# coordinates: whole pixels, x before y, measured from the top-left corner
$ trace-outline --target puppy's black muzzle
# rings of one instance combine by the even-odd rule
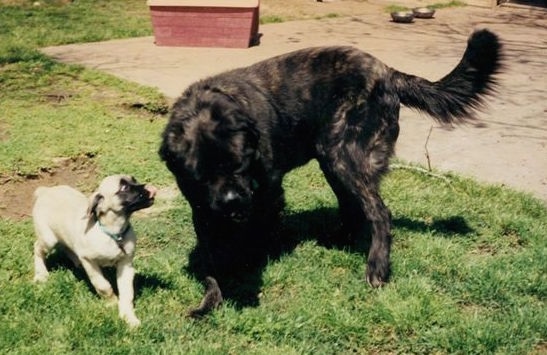
[[[127,195],[126,204],[126,208],[129,212],[133,212],[142,209],[150,207],[154,202],[155,190],[149,189],[144,185],[133,185]]]

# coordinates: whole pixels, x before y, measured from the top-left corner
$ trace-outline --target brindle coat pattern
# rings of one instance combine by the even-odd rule
[[[401,104],[423,111],[441,123],[458,123],[473,118],[473,111],[481,106],[484,96],[491,93],[496,84],[494,75],[501,70],[501,46],[496,35],[483,29],[472,34],[463,57],[455,69],[436,83],[396,71],[370,55],[352,47],[322,47],[303,49],[205,79],[191,85],[174,104],[172,114],[163,134],[160,155],[176,179],[182,193],[190,203],[199,246],[204,247],[209,256],[211,274],[217,276],[234,267],[226,258],[246,263],[240,255],[252,256],[254,248],[269,241],[264,238],[283,206],[282,178],[286,173],[316,158],[338,200],[340,214],[345,230],[358,238],[364,237],[366,223],[370,223],[372,240],[367,259],[366,279],[374,288],[388,281],[390,269],[391,217],[379,194],[380,179],[386,173],[399,131],[398,118]]]

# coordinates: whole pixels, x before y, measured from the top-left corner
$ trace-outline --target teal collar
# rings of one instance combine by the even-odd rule
[[[98,219],[97,220],[97,224],[103,233],[104,233],[114,240],[122,250],[123,251],[125,252],[122,245],[123,244],[123,240],[127,232],[130,228],[131,227],[130,223],[127,224],[125,228],[118,233],[113,233],[108,230],[103,224],[102,225]]]

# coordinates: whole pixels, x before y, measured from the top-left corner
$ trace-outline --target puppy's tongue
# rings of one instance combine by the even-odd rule
[[[152,185],[146,185],[145,188],[149,193],[149,197],[152,198],[154,198],[158,191],[156,187]]]

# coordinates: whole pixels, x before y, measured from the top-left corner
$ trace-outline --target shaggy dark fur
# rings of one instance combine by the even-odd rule
[[[322,47],[305,49],[272,58],[247,67],[226,72],[195,83],[188,88],[174,105],[171,117],[164,131],[160,154],[177,181],[179,188],[191,205],[198,245],[205,253],[204,274],[219,277],[251,264],[261,248],[277,242],[267,237],[283,204],[282,178],[287,172],[316,158],[338,200],[340,215],[346,232],[363,239],[369,222],[372,238],[367,260],[366,279],[374,288],[388,281],[390,269],[391,215],[378,193],[381,176],[387,171],[399,131],[398,118],[401,104],[426,112],[439,122],[456,123],[471,119],[473,110],[480,107],[484,96],[492,92],[495,85],[495,75],[501,68],[501,46],[496,35],[484,29],[472,34],[462,59],[453,71],[437,82],[398,72],[368,54],[351,47]]]

